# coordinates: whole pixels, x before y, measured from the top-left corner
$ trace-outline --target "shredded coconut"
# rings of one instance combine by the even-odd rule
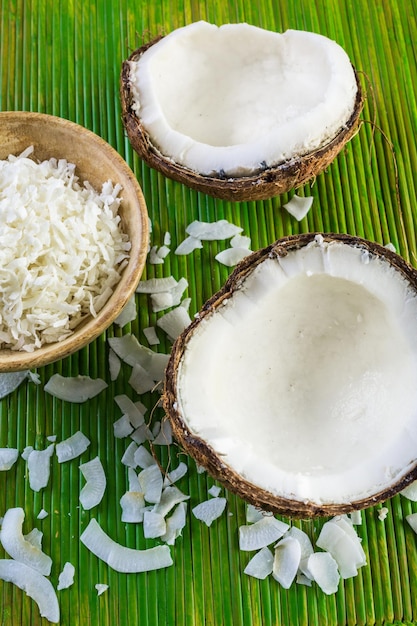
[[[63,160],[52,159],[38,163],[27,156],[32,152],[28,149],[19,156],[11,156],[0,162],[0,347],[31,352],[44,344],[59,341],[70,335],[81,320],[90,315],[95,316],[111,294],[127,261],[130,244],[127,235],[122,232],[118,210],[121,200],[118,196],[122,186],[107,181],[99,194],[87,181],[82,187],[75,173],[75,165]]]

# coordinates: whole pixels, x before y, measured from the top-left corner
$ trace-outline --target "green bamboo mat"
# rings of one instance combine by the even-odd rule
[[[346,232],[386,244],[391,242],[405,258],[417,264],[415,226],[417,218],[414,176],[417,168],[417,114],[415,86],[417,82],[417,6],[414,0],[250,0],[95,0],[0,0],[0,110],[34,110],[64,117],[90,128],[115,147],[135,172],[142,187],[153,225],[152,244],[162,245],[165,231],[172,235],[172,250],[183,238],[186,225],[194,219],[209,221],[225,218],[241,226],[256,250],[284,235],[309,231]],[[366,510],[359,531],[369,561],[356,578],[345,581],[334,596],[326,596],[316,588],[293,585],[287,592],[272,579],[257,581],[242,573],[249,557],[238,550],[238,526],[245,522],[245,503],[227,492],[227,512],[208,529],[189,512],[192,506],[205,499],[212,481],[174,448],[160,450],[162,465],[182,459],[189,463],[189,473],[178,486],[191,496],[186,527],[172,550],[173,568],[142,574],[118,574],[99,561],[81,545],[78,538],[92,516],[96,516],[106,531],[121,544],[141,548],[156,544],[143,538],[141,527],[121,522],[119,500],[127,488],[126,468],[120,462],[128,443],[113,437],[113,422],[121,415],[112,398],[123,392],[136,399],[128,384],[129,368],[124,368],[116,382],[109,382],[107,337],[133,331],[143,342],[142,329],[157,320],[145,296],[137,296],[138,316],[122,330],[115,326],[89,347],[59,363],[37,370],[42,384],[26,383],[0,403],[0,446],[46,448],[48,435],[56,435],[57,442],[80,430],[91,439],[91,446],[81,458],[60,466],[53,457],[49,486],[37,494],[29,488],[25,462],[20,458],[13,468],[0,474],[0,517],[8,507],[21,506],[26,511],[25,531],[37,526],[44,532],[43,547],[54,559],[51,580],[55,584],[66,560],[76,567],[74,586],[58,592],[62,625],[236,626],[379,625],[417,623],[417,538],[403,520],[416,506],[399,495],[385,504],[389,511],[385,521],[378,520],[378,508]],[[316,31],[340,42],[361,74],[367,97],[360,132],[327,170],[299,193],[314,196],[313,208],[300,223],[280,208],[291,194],[263,202],[233,203],[215,200],[162,177],[141,163],[130,147],[122,128],[118,86],[121,63],[142,41],[199,19],[219,23],[245,21],[271,30],[300,29]],[[146,276],[187,277],[192,315],[224,281],[230,271],[213,259],[224,244],[214,242],[186,257],[168,256],[163,265],[147,265]],[[44,392],[44,384],[55,371],[70,376],[81,374],[104,378],[110,386],[96,398],[79,406],[59,401]],[[43,625],[35,603],[12,584],[0,582],[0,616],[2,625]],[[109,480],[102,504],[90,512],[83,511],[77,498],[83,482],[77,465],[99,454]],[[313,522],[298,522],[314,539],[323,519]],[[109,590],[98,598],[95,583],[108,583]],[[154,393],[143,398],[150,411],[155,401]],[[42,507],[50,514],[42,521],[35,519]],[[169,344],[163,340],[158,350],[169,350]]]

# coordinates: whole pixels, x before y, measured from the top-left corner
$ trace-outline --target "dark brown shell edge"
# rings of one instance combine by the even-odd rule
[[[413,288],[417,290],[417,271],[400,256],[379,244],[346,234],[332,234],[309,233],[286,237],[246,257],[233,271],[224,286],[205,303],[197,317],[174,343],[166,371],[162,401],[164,409],[170,421],[174,436],[182,449],[187,453],[215,479],[219,481],[230,491],[236,494],[244,500],[266,511],[295,518],[307,518],[338,515],[373,506],[392,497],[417,478],[417,465],[397,483],[369,497],[351,502],[324,504],[280,497],[247,481],[223,461],[213,448],[191,431],[177,409],[177,381],[178,367],[185,351],[188,340],[202,319],[210,315],[241,286],[243,280],[261,263],[267,258],[275,255],[284,256],[290,251],[307,245],[317,236],[322,236],[325,241],[337,241],[360,247],[371,255],[385,258],[394,268],[400,272]]]
[[[164,156],[154,147],[148,134],[142,125],[140,120],[132,109],[132,94],[130,89],[129,62],[138,60],[147,49],[163,37],[159,37],[134,51],[123,63],[120,78],[120,92],[122,111],[122,120],[132,147],[149,166],[159,171],[164,175],[193,189],[219,199],[234,201],[247,201],[264,200],[282,194],[305,184],[326,169],[344,147],[359,130],[360,116],[364,102],[363,92],[357,72],[354,68],[358,90],[354,110],[349,120],[332,141],[316,151],[272,167],[261,170],[249,176],[220,178],[205,176],[182,166]]]

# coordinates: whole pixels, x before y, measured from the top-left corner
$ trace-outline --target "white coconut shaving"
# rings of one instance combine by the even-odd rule
[[[184,307],[178,306],[162,316],[156,322],[157,326],[164,330],[171,341],[175,341],[180,334],[185,330],[192,321],[187,311]]]
[[[289,528],[288,524],[279,520],[272,516],[264,516],[253,524],[243,525],[239,527],[239,548],[243,551],[255,551],[274,543],[284,535]]]
[[[0,399],[8,395],[14,391],[23,381],[29,377],[29,371],[21,371],[17,372],[6,373],[0,374]]]
[[[50,581],[44,576],[31,567],[12,559],[0,559],[0,579],[7,582],[11,582],[24,591],[31,598],[37,603],[41,616],[53,623],[58,623],[60,618],[60,613],[58,601],[56,593]]]
[[[79,498],[81,504],[85,510],[89,510],[100,503],[104,495],[107,483],[106,477],[103,466],[98,456],[96,456],[91,460],[80,465],[79,468],[85,479],[86,483],[83,487],[80,493]]]
[[[216,255],[215,259],[222,264],[228,267],[233,267],[249,255],[251,251],[246,248],[242,247],[231,247],[223,250]]]
[[[161,540],[169,545],[173,545],[178,537],[182,535],[182,531],[186,524],[186,520],[187,502],[180,502],[175,508],[173,512],[166,520],[166,529],[165,533],[161,536]]]
[[[99,378],[94,379],[89,376],[84,376],[80,375],[73,377],[67,377],[55,372],[49,379],[44,388],[46,392],[62,400],[77,403],[82,403],[94,397],[107,387],[107,383],[103,380]]]
[[[91,442],[81,431],[76,431],[75,433],[66,439],[56,444],[56,453],[59,463],[66,462],[78,457],[87,450]]]
[[[52,560],[50,556],[46,554],[36,545],[34,545],[23,536],[22,527],[25,516],[24,510],[18,506],[7,510],[4,516],[1,529],[0,538],[1,543],[4,549],[10,557],[28,566],[43,575],[49,576],[52,565]]]
[[[281,585],[284,589],[289,589],[295,578],[300,565],[301,555],[301,545],[295,537],[290,536],[286,536],[275,546],[273,569],[272,575]]]
[[[16,448],[0,448],[0,471],[8,471],[14,464],[17,460],[19,456],[19,450]]]
[[[96,556],[107,563],[111,568],[119,572],[126,573],[136,573],[154,570],[167,567],[173,564],[173,562],[168,545],[160,545],[149,549],[141,550],[126,547],[121,545],[109,537],[101,527],[97,521],[93,517],[81,535],[80,539],[83,544]]]
[[[69,588],[74,582],[75,568],[73,564],[67,561],[64,565],[63,569],[59,575],[57,589],[58,591]]]
[[[31,489],[37,492],[46,487],[49,481],[50,473],[50,468],[51,458],[54,452],[55,444],[51,443],[45,450],[32,450],[29,454],[27,460],[27,465],[29,476],[29,484]]]
[[[244,570],[244,573],[248,575],[262,580],[266,578],[271,574],[272,574],[274,562],[274,555],[268,547],[264,547],[255,554],[250,560]]]
[[[308,197],[304,197],[294,194],[294,195],[289,202],[282,206],[294,217],[299,221],[300,221],[307,215],[311,208],[313,203],[314,198],[310,196]]]
[[[63,160],[52,159],[39,163],[29,158],[26,150],[25,156],[11,156],[0,162],[0,203],[1,211],[0,248],[0,296],[2,316],[0,322],[0,347],[31,352],[45,344],[61,340],[70,335],[79,323],[89,315],[95,316],[111,294],[120,277],[129,255],[130,243],[121,229],[119,210],[121,185],[106,182],[99,193],[86,182],[82,187],[75,173],[75,165]]]
[[[98,583],[94,585],[97,592],[98,597],[99,596],[101,595],[109,589],[109,585],[104,583]]]
[[[206,524],[207,526],[211,526],[214,520],[218,519],[223,513],[226,507],[227,502],[225,498],[219,497],[214,497],[200,503],[194,507],[193,506],[192,512],[195,517]]]
[[[122,511],[121,518],[122,522],[131,523],[142,523],[146,507],[145,503],[144,496],[140,491],[135,491],[131,490],[124,493],[120,499],[120,504]]]
[[[175,255],[187,255],[197,249],[201,249],[203,246],[201,239],[192,236],[188,236],[179,244],[175,250]]]
[[[130,322],[136,319],[137,315],[137,310],[135,298],[133,295],[128,301],[124,307],[121,312],[113,322],[120,327],[123,327]]]

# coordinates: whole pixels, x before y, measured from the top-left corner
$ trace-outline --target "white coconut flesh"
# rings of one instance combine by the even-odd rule
[[[280,497],[319,504],[356,502],[389,488],[413,468],[417,461],[417,297],[407,279],[385,259],[369,253],[362,247],[316,236],[307,246],[287,251],[287,256],[269,255],[241,280],[238,288],[212,312],[201,319],[187,339],[177,371],[175,408],[188,429],[209,445],[231,469],[252,484]]]
[[[218,26],[200,21],[174,31],[147,49],[137,61],[130,61],[130,82],[134,103],[132,107],[150,137],[153,144],[162,154],[179,164],[204,175],[242,176],[311,152],[325,145],[344,127],[353,113],[357,91],[357,82],[348,56],[340,45],[324,36],[304,31],[288,30],[283,33],[272,32],[243,23]]]

